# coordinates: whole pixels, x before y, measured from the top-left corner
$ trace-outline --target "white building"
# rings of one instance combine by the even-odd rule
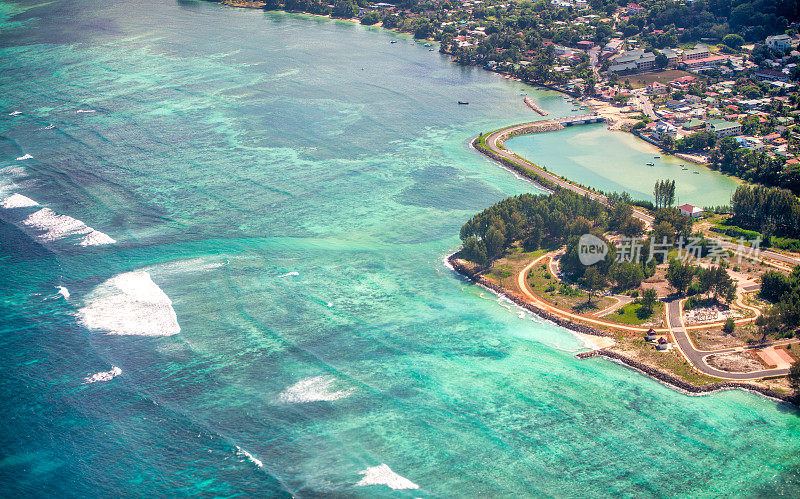
[[[794,46],[794,42],[792,38],[785,34],[780,35],[770,36],[766,37],[766,44],[769,48],[780,51],[784,51]]]

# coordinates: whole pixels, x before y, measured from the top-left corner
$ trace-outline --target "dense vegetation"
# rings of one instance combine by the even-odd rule
[[[800,17],[800,9],[796,0],[746,0],[733,2],[729,0],[712,0],[691,2],[663,1],[650,0],[641,3],[648,9],[646,17],[648,24],[679,37],[678,41],[683,42],[702,39],[707,37],[723,39],[726,34],[733,33],[740,35],[745,40],[750,42],[762,39],[769,35],[784,31],[790,23]],[[684,28],[679,36],[673,30],[676,28]]]
[[[731,206],[733,213],[732,222],[741,227],[763,233],[765,240],[773,236],[782,236],[795,238],[800,236],[800,200],[788,190],[761,186],[753,186],[743,185],[738,187],[731,199]]]
[[[800,326],[800,267],[796,267],[788,277],[776,271],[768,271],[762,275],[762,286],[761,293],[763,297],[775,303],[760,319],[759,324],[763,328],[765,333],[776,333],[790,334]]]

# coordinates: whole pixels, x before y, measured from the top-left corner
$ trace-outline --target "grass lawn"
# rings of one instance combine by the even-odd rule
[[[648,314],[644,311],[640,303],[632,302],[613,312],[605,316],[604,319],[625,324],[633,325],[637,325],[657,323],[663,323],[664,303],[659,301],[654,305],[652,313]]]
[[[533,267],[528,275],[528,283],[535,294],[554,305],[571,310],[575,313],[591,314],[603,309],[615,303],[614,299],[607,297],[595,297],[588,303],[588,294],[576,287],[560,282],[552,276],[547,268],[547,263],[541,263]]]
[[[659,82],[663,84],[683,76],[694,76],[687,72],[679,70],[667,70],[662,72],[633,75],[619,78],[622,81],[629,80],[634,89],[643,88],[649,84],[655,82]]]

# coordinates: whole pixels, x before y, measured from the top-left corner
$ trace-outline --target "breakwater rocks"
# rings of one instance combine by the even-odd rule
[[[519,306],[526,309],[544,319],[576,332],[597,336],[608,337],[614,337],[611,333],[580,323],[564,318],[542,309],[524,300],[522,296],[508,291],[494,282],[483,277],[480,271],[470,268],[454,254],[448,257],[448,261],[453,268],[459,273],[465,276],[474,282],[493,291],[494,292],[509,299]]]
[[[529,97],[525,97],[523,100],[526,105],[531,109],[539,114],[543,116],[547,116],[550,114],[544,110],[537,105],[533,99]]]
[[[739,389],[755,392],[771,398],[787,402],[794,402],[793,397],[775,390],[757,385],[742,382],[724,381],[702,386],[695,385],[679,378],[669,373],[644,364],[623,354],[606,349],[601,349],[588,352],[583,352],[576,355],[579,359],[585,359],[602,356],[632,368],[675,388],[691,394],[707,394],[726,390]]]
[[[564,125],[556,121],[546,120],[544,121],[531,123],[526,126],[514,128],[509,130],[500,137],[498,139],[498,143],[501,144],[507,140],[520,135],[549,132],[561,130],[565,129]]]

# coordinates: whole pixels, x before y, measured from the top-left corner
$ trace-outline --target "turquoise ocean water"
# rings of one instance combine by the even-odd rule
[[[533,90],[475,69],[457,67],[404,36],[318,18],[233,9],[189,1],[58,0],[48,3],[0,2],[0,395],[0,489],[4,494],[62,497],[339,495],[344,496],[693,496],[797,494],[800,418],[786,406],[740,391],[690,398],[611,362],[574,358],[585,346],[569,332],[516,309],[454,275],[441,260],[458,246],[457,230],[470,215],[508,195],[532,191],[532,186],[481,157],[467,145],[477,133],[532,117],[519,94],[526,92],[557,116],[572,110],[557,94]],[[537,136],[543,147],[564,148],[563,141]]]

